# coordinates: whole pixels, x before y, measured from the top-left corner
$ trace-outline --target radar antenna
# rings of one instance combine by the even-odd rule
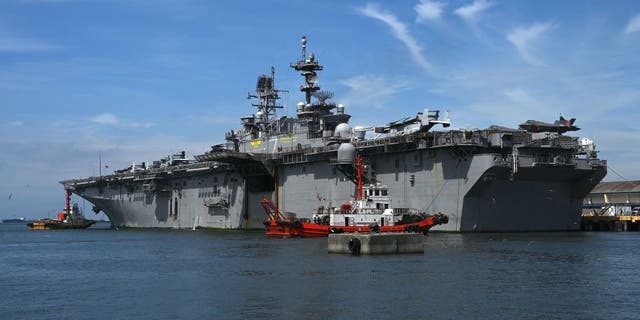
[[[320,104],[322,104],[324,105],[326,100],[330,99],[334,96],[333,92],[329,91],[316,91],[318,92],[314,92],[312,95],[319,100]]]

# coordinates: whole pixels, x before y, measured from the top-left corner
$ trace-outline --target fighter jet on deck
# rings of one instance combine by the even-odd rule
[[[569,121],[561,116],[559,117],[561,118],[553,123],[554,124],[533,120],[529,120],[519,125],[521,129],[531,132],[549,132],[564,133],[568,131],[576,131],[581,129],[573,125],[576,119],[572,117]]]

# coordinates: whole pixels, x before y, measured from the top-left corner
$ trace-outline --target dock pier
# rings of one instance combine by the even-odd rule
[[[633,231],[640,231],[640,216],[621,215],[623,216],[582,216],[581,230],[585,231],[616,231],[620,232]]]
[[[361,255],[394,254],[407,254],[424,253],[424,243],[423,245],[424,235],[421,233],[404,233],[386,232],[384,233],[349,233],[329,234],[328,239],[328,252],[331,253]]]

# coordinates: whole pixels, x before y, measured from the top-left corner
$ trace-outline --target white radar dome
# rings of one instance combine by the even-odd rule
[[[337,153],[337,162],[341,164],[353,164],[355,160],[355,158],[356,148],[350,143],[342,143],[339,147]]]
[[[341,123],[336,126],[335,131],[335,136],[336,136],[343,139],[350,139],[352,135],[352,130],[350,126],[346,123]]]

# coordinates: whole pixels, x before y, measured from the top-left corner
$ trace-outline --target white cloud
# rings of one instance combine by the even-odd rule
[[[636,14],[635,16],[630,19],[624,31],[625,34],[629,34],[640,31],[640,14]]]
[[[0,52],[15,53],[27,53],[51,51],[59,48],[59,47],[48,42],[17,34],[11,31],[4,22],[0,20]]]
[[[95,116],[89,119],[92,121],[99,124],[104,124],[113,125],[118,124],[118,119],[115,115],[108,113],[104,113]]]
[[[422,50],[413,37],[409,33],[405,24],[397,19],[393,14],[379,9],[375,4],[367,4],[367,6],[359,9],[360,13],[371,18],[379,20],[383,22],[389,26],[393,35],[401,41],[407,47],[416,63],[422,67],[426,72],[431,72],[432,67],[422,54]]]
[[[521,88],[516,88],[514,89],[505,91],[504,94],[509,100],[515,103],[517,103],[524,106],[531,106],[535,105],[536,101],[527,91]]]
[[[421,0],[414,8],[417,14],[416,22],[423,23],[431,21],[436,21],[440,19],[442,15],[444,7],[445,7],[447,3],[434,1],[426,0]]]
[[[124,119],[119,119],[116,115],[109,113],[103,113],[98,115],[97,115],[90,118],[90,121],[100,124],[107,125],[118,125],[122,127],[135,128],[145,128],[145,129],[153,127],[155,124],[151,122],[143,122]]]
[[[537,23],[527,27],[518,27],[511,31],[507,36],[507,40],[513,44],[524,61],[532,65],[541,65],[542,63],[536,55],[534,44],[549,30],[554,26],[551,22],[546,22],[544,23]]]
[[[156,124],[149,122],[127,121],[125,124],[125,126],[133,128],[150,128]]]
[[[19,127],[23,125],[24,123],[21,121],[13,121],[9,124],[14,127]]]
[[[0,34],[0,52],[20,53],[29,52],[41,52],[53,50],[58,48],[58,47],[42,41],[33,39],[21,38],[8,35]]]
[[[211,125],[237,126],[240,122],[239,118],[237,117],[227,115],[215,114],[216,115],[208,114],[201,114],[199,115],[192,115],[188,117],[190,120],[199,122],[204,124]]]
[[[25,3],[32,3],[36,4],[41,3],[49,3],[54,4],[68,2],[71,0],[20,0],[20,2]]]
[[[381,75],[360,75],[340,81],[340,83],[348,87],[350,90],[341,100],[347,107],[351,106],[382,107],[387,100],[389,98],[401,91],[409,88],[409,82],[401,79],[393,79],[389,77]]]
[[[476,0],[472,3],[458,8],[453,12],[459,16],[463,19],[469,21],[476,19],[476,17],[484,11],[494,6],[494,3],[484,0]]]

